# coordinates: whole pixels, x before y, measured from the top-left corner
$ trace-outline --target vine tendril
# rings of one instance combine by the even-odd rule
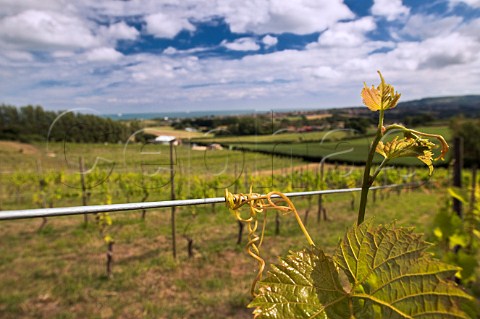
[[[256,284],[261,280],[265,266],[265,260],[261,257],[260,248],[263,242],[267,217],[267,210],[272,209],[287,214],[291,212],[294,214],[297,221],[309,244],[313,246],[315,245],[304,225],[293,203],[287,196],[280,192],[271,192],[265,195],[253,193],[251,187],[249,194],[232,194],[225,188],[225,195],[226,205],[233,214],[236,219],[241,222],[247,224],[249,233],[248,236],[248,241],[246,245],[246,250],[249,255],[257,261],[258,265],[258,269],[257,274],[251,286],[251,293],[254,298],[257,295],[256,290]],[[248,206],[250,213],[248,217],[242,217],[239,209],[243,206]],[[260,237],[256,234],[259,224],[259,215],[263,215]],[[279,205],[279,203],[284,203],[287,205]]]

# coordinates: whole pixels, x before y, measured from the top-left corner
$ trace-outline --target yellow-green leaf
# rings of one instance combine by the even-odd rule
[[[257,318],[325,318],[334,319],[393,318],[418,318],[422,319],[445,318],[468,318],[460,306],[473,299],[450,280],[459,269],[434,259],[424,250],[430,246],[409,228],[398,228],[394,225],[373,227],[370,222],[350,228],[340,243],[333,258],[326,256],[322,250],[312,247],[291,254],[277,265],[273,266],[267,277],[259,283],[260,292],[249,306],[257,308],[253,311]]]
[[[361,92],[361,96],[364,104],[371,110],[373,111],[377,111],[381,109],[381,95],[380,91],[373,86],[370,88],[365,84],[364,83],[364,87]]]
[[[375,151],[389,160],[402,157],[415,157],[424,163],[429,167],[430,175],[433,171],[433,154],[431,151],[436,145],[427,139],[423,139],[418,137],[406,137],[399,139],[397,135],[392,141],[384,143],[381,140],[378,144]]]
[[[380,71],[378,71],[381,81],[381,82],[376,89],[373,85],[370,89],[364,82],[364,87],[361,92],[361,96],[364,104],[372,111],[385,110],[393,108],[396,106],[400,98],[401,94],[397,93],[392,85],[385,83],[384,79]]]
[[[114,241],[112,237],[110,235],[106,235],[105,237],[104,235],[104,241],[108,244]]]
[[[323,260],[327,263],[324,254],[313,247],[297,252],[293,252],[285,258],[280,260],[279,264],[273,265],[266,278],[259,283],[259,293],[254,300],[250,303],[249,307],[255,307],[254,314],[259,318],[327,318],[322,306],[317,296],[316,289],[314,285],[312,273],[316,265],[321,264]],[[334,291],[332,295],[339,298],[338,293]],[[331,278],[335,281],[336,277],[325,277],[326,279]],[[330,260],[330,268],[333,264]]]
[[[448,190],[449,195],[454,198],[465,204],[467,204],[467,200],[468,196],[465,191],[457,187],[449,187]]]
[[[472,298],[450,280],[459,269],[432,258],[430,254],[424,252],[430,245],[421,239],[421,235],[413,233],[413,229],[407,228],[399,228],[394,225],[373,227],[369,222],[361,225],[352,227],[341,242],[334,258],[340,268],[344,271],[353,287],[350,295],[353,301],[361,298],[365,303],[365,307],[379,307],[381,314],[381,318],[468,318],[461,308],[461,303]]]

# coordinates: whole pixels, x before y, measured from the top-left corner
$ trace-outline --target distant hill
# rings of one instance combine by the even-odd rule
[[[250,109],[242,110],[236,109],[234,110],[221,110],[199,111],[170,112],[161,112],[139,113],[129,113],[107,114],[103,114],[102,117],[107,118],[114,120],[120,120],[127,121],[136,119],[138,120],[163,119],[172,119],[195,118],[201,118],[219,116],[225,116],[246,115],[255,113],[255,109]]]
[[[474,117],[480,117],[480,95],[467,95],[463,96],[433,97],[409,101],[399,103],[395,108],[388,111],[387,122],[402,122],[408,125],[422,125],[433,121],[442,120],[447,120],[453,117],[461,115],[471,118]],[[364,117],[376,120],[377,115],[363,106],[359,107],[339,108],[328,110],[328,112],[342,116],[353,117]]]
[[[437,97],[427,98],[399,103],[397,107],[389,112],[389,117],[392,117],[400,115],[403,117],[407,113],[411,115],[420,114],[425,114],[427,113],[437,119],[445,119],[462,114],[467,117],[480,117],[480,95],[467,95],[465,96],[459,96]]]
[[[480,116],[480,95],[467,95],[464,96],[435,97],[403,102],[399,103],[397,108],[389,111],[389,118],[396,120],[400,120],[407,116],[412,116],[426,114],[432,115],[435,119],[445,119],[462,113],[466,116]],[[140,120],[159,119],[211,118],[213,117],[244,116],[251,114],[262,114],[269,113],[271,110],[260,111],[252,109],[237,109],[235,110],[213,110],[207,111],[173,112],[139,113],[107,114],[102,115],[102,117],[114,120],[122,120],[126,121],[134,119]],[[350,113],[350,115],[369,116],[373,114],[363,106],[355,107],[339,107],[326,110],[294,108],[273,110],[275,113],[280,114],[303,113],[301,114],[315,113],[320,110],[322,113],[329,112],[335,114],[341,114]]]

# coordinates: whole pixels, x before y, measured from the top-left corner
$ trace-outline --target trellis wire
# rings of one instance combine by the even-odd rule
[[[122,204],[100,205],[80,206],[51,208],[0,211],[0,220],[8,220],[23,219],[47,217],[64,216],[84,214],[107,213],[136,210],[185,206],[201,205],[206,204],[225,203],[225,197],[216,197],[214,198],[188,199],[186,200],[173,200],[153,202],[127,203]],[[320,190],[314,191],[294,192],[286,193],[286,197],[292,197],[348,193],[361,191],[361,188],[345,188],[347,189]],[[405,184],[395,184],[371,187],[370,190],[415,186],[420,185],[417,183],[407,183]]]

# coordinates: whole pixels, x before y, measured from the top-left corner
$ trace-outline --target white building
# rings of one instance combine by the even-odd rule
[[[158,144],[168,145],[171,141],[174,141],[174,145],[178,145],[178,140],[175,139],[177,138],[173,136],[159,135],[161,136],[157,136],[153,141],[153,143]]]

